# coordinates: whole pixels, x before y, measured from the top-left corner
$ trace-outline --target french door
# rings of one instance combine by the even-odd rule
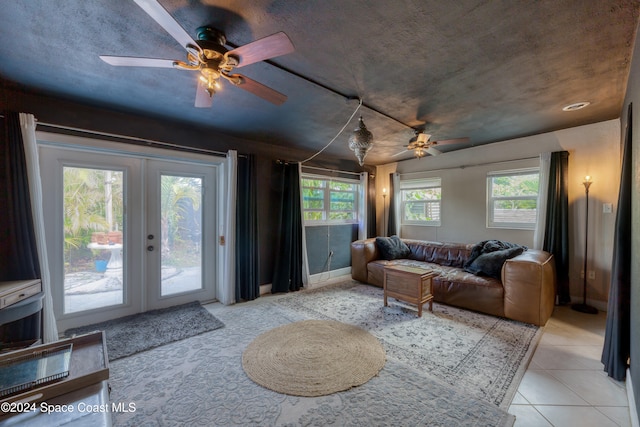
[[[214,260],[215,225],[214,218],[213,184],[215,177],[213,168],[185,163],[169,163],[150,159],[147,163],[147,205],[145,247],[147,261],[146,265],[147,282],[154,285],[148,287],[148,308],[159,308],[195,300],[212,300],[215,296],[213,263],[206,260]]]
[[[186,161],[173,161],[64,149],[41,145],[40,152],[46,233],[53,287],[54,309],[60,332],[69,328],[196,300],[207,301],[215,299],[216,255],[215,237],[216,223],[216,166]]]

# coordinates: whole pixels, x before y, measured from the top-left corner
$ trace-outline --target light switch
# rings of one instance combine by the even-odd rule
[[[603,213],[612,213],[612,203],[603,203]]]

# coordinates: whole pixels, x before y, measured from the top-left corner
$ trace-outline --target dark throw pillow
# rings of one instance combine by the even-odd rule
[[[463,269],[467,270],[472,264],[480,255],[496,251],[509,249],[519,247],[523,248],[523,251],[527,251],[528,247],[512,243],[498,240],[486,240],[478,243],[472,248],[470,255],[467,260],[464,264]]]
[[[502,267],[505,261],[518,255],[524,252],[525,248],[521,246],[480,254],[469,266],[465,266],[465,270],[470,273],[478,275],[482,275],[499,279],[501,278],[501,273]]]
[[[399,237],[394,235],[390,237],[376,237],[376,244],[381,253],[383,259],[388,260],[398,259],[405,258],[411,253],[410,249]]]

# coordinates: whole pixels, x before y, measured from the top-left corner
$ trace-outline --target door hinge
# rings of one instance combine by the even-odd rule
[[[219,238],[219,242],[220,246],[224,246],[225,244],[225,238],[224,236],[220,236]]]

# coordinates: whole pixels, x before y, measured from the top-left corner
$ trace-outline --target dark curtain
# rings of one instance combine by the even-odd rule
[[[279,240],[277,245],[272,285],[272,293],[296,291],[302,287],[302,231],[302,227],[300,199],[300,178],[297,164],[276,164],[278,184],[278,194],[280,198],[280,221],[278,231]]]
[[[543,249],[553,254],[555,259],[557,279],[557,290],[558,304],[563,305],[570,303],[569,274],[569,249],[568,194],[568,161],[569,153],[565,151],[551,153],[546,221]]]
[[[373,180],[371,175],[369,175],[368,196],[367,194],[368,205],[366,209],[367,215],[367,231],[366,238],[377,236],[376,207],[376,190],[375,181]]]
[[[4,117],[1,121],[2,128],[0,143],[0,242],[0,280],[19,280],[40,278],[40,270],[33,222],[23,141],[18,113],[12,112],[3,112]]]
[[[236,228],[236,300],[252,300],[258,298],[260,294],[259,273],[258,213],[257,202],[256,160],[254,155],[238,156],[237,177]]]
[[[388,201],[388,205],[384,207],[388,216],[387,229],[383,231],[385,236],[388,236],[396,234],[396,221],[394,205],[394,184],[393,173],[391,173],[389,177],[389,183],[390,187]]]
[[[632,187],[632,155],[631,151],[632,131],[632,104],[628,108],[628,115],[623,152],[621,177],[616,218],[610,289],[609,293],[604,347],[601,360],[609,376],[619,381],[624,380],[626,375],[627,361],[630,355],[630,309],[631,287],[631,253],[632,211],[631,207]]]

